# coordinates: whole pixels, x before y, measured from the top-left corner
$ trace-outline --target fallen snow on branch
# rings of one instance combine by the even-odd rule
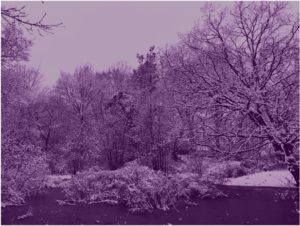
[[[295,182],[292,175],[291,174],[288,170],[278,170],[276,171],[269,171],[256,173],[236,178],[228,178],[228,179],[225,183],[225,185],[246,186],[260,186],[281,187],[293,187],[295,186]]]

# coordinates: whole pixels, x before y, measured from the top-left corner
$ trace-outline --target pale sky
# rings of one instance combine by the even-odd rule
[[[114,64],[120,61],[127,62],[130,67],[137,67],[136,53],[145,54],[150,46],[154,45],[158,47],[163,47],[167,44],[172,44],[178,42],[178,33],[185,33],[191,30],[196,20],[201,17],[201,10],[205,2],[44,2],[43,4],[40,2],[5,2],[4,5],[15,6],[26,6],[25,10],[29,13],[32,20],[38,20],[44,13],[48,13],[45,22],[52,24],[62,22],[64,26],[55,30],[55,34],[42,37],[38,35],[34,35],[34,44],[30,51],[31,55],[29,64],[37,68],[44,76],[44,85],[53,85],[60,75],[60,71],[73,73],[76,67],[86,64],[90,64],[98,71],[102,71],[107,69]],[[232,4],[231,2],[218,2],[223,5]],[[298,3],[294,2],[293,5],[299,7]]]
[[[73,72],[76,67],[87,63],[93,65],[94,69],[98,71],[104,70],[108,68],[112,65],[120,61],[127,62],[130,67],[137,67],[136,53],[144,54],[152,44],[158,47],[163,47],[167,44],[175,43],[178,39],[178,33],[181,32],[185,33],[191,29],[195,22],[201,15],[201,8],[205,2],[43,2],[9,2],[4,5],[15,6],[26,6],[25,10],[30,14],[30,18],[37,19],[47,12],[46,22],[51,23],[63,22],[64,26],[55,30],[55,34],[42,37],[35,35],[33,47],[31,49],[30,65],[37,67],[44,76],[44,83],[48,85],[53,85],[59,76],[61,71],[68,72]]]

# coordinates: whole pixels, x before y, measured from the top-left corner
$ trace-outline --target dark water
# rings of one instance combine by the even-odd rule
[[[113,206],[105,204],[84,204],[61,206],[55,201],[64,199],[62,192],[58,189],[51,189],[46,194],[41,196],[28,198],[26,205],[15,207],[10,207],[2,208],[1,224],[140,224],[239,224],[299,224],[299,213],[295,210],[298,205],[298,197],[295,199],[287,198],[283,194],[288,190],[279,188],[232,187],[234,186],[226,187],[225,186],[220,188],[230,196],[227,198],[222,198],[206,200],[196,200],[197,205],[188,205],[182,204],[176,210],[166,211],[155,211],[151,213],[135,214],[128,212],[124,206]],[[32,210],[33,216],[18,220],[18,217],[25,214],[30,207]],[[289,193],[293,192],[298,195],[298,191],[289,189]]]

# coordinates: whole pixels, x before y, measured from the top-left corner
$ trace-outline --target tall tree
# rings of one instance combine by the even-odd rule
[[[94,101],[97,97],[99,93],[98,89],[95,82],[95,73],[90,66],[84,66],[77,69],[73,75],[64,73],[62,73],[60,78],[57,83],[56,88],[57,93],[68,107],[70,116],[73,116],[74,120],[73,130],[71,137],[71,150],[70,154],[72,154],[70,161],[73,172],[74,173],[83,168],[83,163],[88,156],[92,142],[91,142],[89,134],[92,132],[91,127],[92,105]]]
[[[271,145],[280,160],[284,160],[299,186],[299,168],[296,157],[299,136],[298,113],[298,88],[299,84],[298,77],[299,50],[297,33],[299,28],[299,21],[296,16],[287,13],[288,3],[278,2],[239,2],[229,11],[222,10],[218,11],[212,7],[206,7],[203,27],[198,25],[189,33],[183,37],[182,42],[185,52],[184,65],[180,66],[189,79],[200,79],[197,92],[201,92],[208,105],[202,107],[202,111],[212,112],[222,109],[223,113],[222,118],[227,120],[229,126],[220,132],[213,129],[210,132],[212,136],[227,139],[235,144],[235,153],[259,150],[262,146]],[[225,153],[212,144],[208,146],[213,150],[221,153]]]
[[[154,45],[146,55],[137,55],[139,62],[139,66],[134,72],[132,79],[137,91],[135,94],[136,100],[138,107],[139,117],[136,122],[138,126],[139,137],[141,141],[141,149],[145,150],[150,155],[154,155],[152,164],[155,169],[161,170],[165,170],[166,166],[166,159],[169,152],[168,148],[166,148],[166,144],[170,142],[173,126],[172,128],[173,117],[168,98],[166,90],[164,88],[163,80],[161,79],[162,71],[160,71],[159,59],[155,50]]]

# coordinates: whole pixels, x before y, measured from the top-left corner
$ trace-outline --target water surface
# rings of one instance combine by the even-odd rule
[[[298,197],[293,199],[289,196],[284,195],[288,189],[278,188],[240,187],[234,186],[221,186],[222,190],[230,196],[227,198],[222,198],[202,200],[194,200],[198,205],[190,205],[182,204],[178,206],[177,210],[163,211],[156,210],[151,213],[130,213],[124,206],[118,205],[114,206],[106,204],[94,204],[60,205],[55,201],[64,199],[63,193],[58,189],[50,189],[46,194],[28,198],[26,204],[22,206],[2,208],[2,224],[103,224],[299,224],[299,214],[296,210],[298,203]],[[33,215],[24,219],[18,219],[18,217],[25,214],[31,207]],[[290,189],[287,191],[297,194],[297,190]]]

